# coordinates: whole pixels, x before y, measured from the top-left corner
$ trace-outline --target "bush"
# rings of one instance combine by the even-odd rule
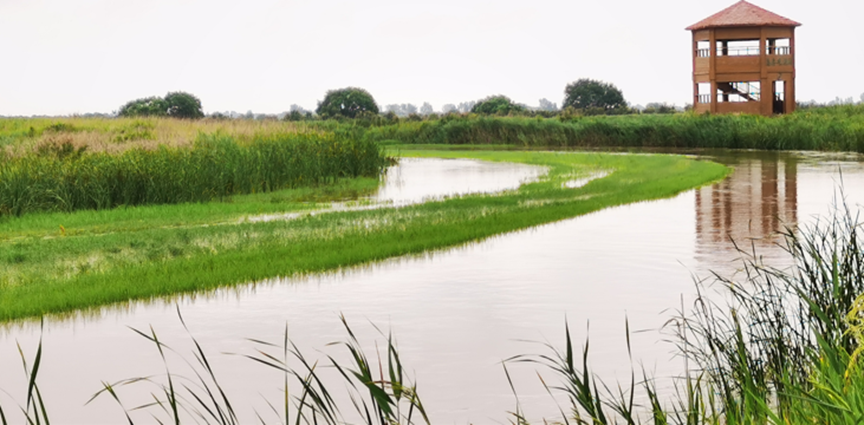
[[[369,92],[361,88],[351,87],[335,90],[331,90],[327,92],[324,99],[317,106],[316,113],[324,118],[337,118],[339,117],[354,118],[365,111],[374,114],[380,113],[378,107],[374,99]]]
[[[507,115],[513,112],[525,112],[527,109],[523,106],[512,102],[508,97],[501,95],[497,95],[488,97],[477,102],[471,109],[471,113],[491,115]]]
[[[189,119],[198,119],[204,117],[200,100],[195,96],[191,94],[183,92],[170,92],[165,96],[164,101],[167,107],[167,115],[171,117]]]
[[[120,108],[118,115],[122,117],[151,116],[167,116],[168,106],[164,99],[155,96],[133,100],[127,103]]]
[[[565,98],[561,108],[571,107],[582,110],[589,110],[593,112],[585,115],[595,115],[599,110],[606,114],[618,114],[628,111],[627,104],[622,93],[618,88],[611,84],[591,79],[581,79],[567,85],[565,89]]]
[[[194,95],[184,92],[169,92],[164,98],[156,97],[150,97],[134,100],[127,103],[120,108],[118,115],[122,117],[153,116],[166,116],[178,118],[193,119],[203,118],[204,116],[200,100]]]

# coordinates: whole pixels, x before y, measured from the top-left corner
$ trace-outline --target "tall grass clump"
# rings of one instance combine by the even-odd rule
[[[124,206],[208,201],[238,194],[263,192],[332,182],[343,177],[374,176],[381,172],[386,162],[382,151],[376,143],[344,135],[328,134],[288,134],[259,136],[248,142],[238,142],[229,135],[218,133],[210,135],[200,135],[191,147],[160,146],[154,149],[134,149],[115,154],[87,151],[85,147],[76,148],[68,143],[44,146],[34,153],[23,156],[8,156],[0,162],[0,215],[19,215],[39,211],[70,211],[86,209],[106,209]]]
[[[679,339],[683,350],[690,354],[717,396],[727,423],[860,423],[864,418],[864,373],[856,359],[864,344],[860,330],[864,311],[861,304],[864,291],[864,236],[858,216],[843,204],[830,219],[797,232],[786,231],[787,249],[795,263],[791,269],[780,269],[763,265],[753,252],[745,263],[746,278],[742,283],[719,277],[716,281],[729,297],[724,305],[711,301],[705,295],[698,298],[691,316],[681,321]]]

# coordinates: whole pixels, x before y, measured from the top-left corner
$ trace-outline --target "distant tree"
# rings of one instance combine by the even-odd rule
[[[286,121],[300,121],[304,120],[305,116],[300,110],[293,110],[284,116],[286,117],[282,118]]]
[[[627,105],[622,93],[618,88],[611,84],[591,79],[581,79],[567,85],[565,89],[565,96],[562,107],[572,107],[576,109],[587,110],[601,110],[605,113],[619,113],[627,109]]]
[[[129,102],[121,107],[118,113],[119,116],[127,117],[136,116],[168,116],[178,118],[195,119],[204,117],[200,100],[193,95],[185,92],[169,92],[164,98],[156,97],[151,97],[134,100]]]
[[[289,112],[285,113],[282,119],[286,121],[299,121],[308,120],[312,118],[312,114],[311,112],[296,104],[292,104],[289,108]]]
[[[557,104],[552,102],[545,98],[543,98],[539,100],[539,110],[544,111],[557,111],[558,109]]]
[[[204,116],[200,100],[194,95],[184,92],[170,92],[165,96],[164,101],[167,107],[167,115],[174,118],[193,119],[203,118]]]
[[[428,115],[433,113],[434,111],[432,105],[427,102],[424,102],[420,108],[419,113],[420,111],[420,115]]]
[[[153,96],[155,97],[142,98],[134,100],[127,103],[120,108],[118,115],[122,117],[147,116],[166,116],[168,112],[168,105],[163,98]]]
[[[446,104],[442,106],[442,114],[447,114],[454,111],[458,111],[458,109],[456,105],[452,104]]]
[[[385,112],[392,112],[400,117],[406,117],[412,114],[416,114],[418,112],[418,108],[412,104],[389,104],[384,107]]]
[[[301,106],[296,104],[292,104],[289,108],[290,113],[291,112],[296,111],[302,113],[300,114],[305,114],[306,112],[310,112]]]
[[[351,87],[335,90],[331,90],[327,92],[324,99],[317,106],[316,113],[321,116],[327,118],[340,116],[349,118],[353,118],[363,112],[369,112],[377,115],[379,111],[377,104],[369,92],[361,88]]]
[[[413,114],[417,114],[418,110],[418,109],[415,105],[408,103],[410,104],[403,104],[401,105],[402,111],[406,117],[407,116]]]
[[[861,101],[861,103],[864,103],[864,93],[862,93],[860,97]]]
[[[461,102],[457,107],[460,112],[465,113],[471,112],[472,108],[474,107],[477,102],[475,101],[469,101],[465,102]]]
[[[653,103],[648,103],[642,112],[646,114],[671,114],[677,112],[675,106],[665,103],[651,102]]]
[[[497,95],[488,97],[479,101],[472,107],[471,112],[481,114],[490,114],[505,115],[511,112],[521,112],[527,109],[523,106],[512,102],[508,97],[501,95]]]

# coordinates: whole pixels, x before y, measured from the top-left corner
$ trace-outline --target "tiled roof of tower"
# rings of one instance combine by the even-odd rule
[[[797,22],[761,8],[746,1],[742,0],[729,7],[701,21],[686,28],[686,30],[692,31],[709,28],[724,27],[755,26],[773,26],[796,27],[802,25]]]

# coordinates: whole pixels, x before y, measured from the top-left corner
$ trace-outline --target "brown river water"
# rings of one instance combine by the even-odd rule
[[[178,305],[190,330],[204,348],[244,424],[253,421],[255,409],[271,422],[277,422],[264,399],[279,403],[281,374],[231,353],[254,354],[251,338],[280,343],[286,323],[291,340],[310,358],[323,361],[328,354],[347,361],[344,348],[326,344],[346,339],[338,315],[343,314],[372,358],[385,341],[372,324],[395,335],[403,362],[418,384],[418,391],[434,424],[509,423],[516,403],[500,361],[518,354],[545,353],[543,341],[563,348],[565,319],[576,342],[590,338],[592,369],[611,386],[629,379],[631,363],[626,350],[625,318],[630,322],[634,364],[660,380],[661,392],[672,394],[671,377],[681,375],[684,365],[660,328],[694,293],[694,276],[735,275],[740,266],[732,239],[755,249],[768,263],[780,266],[788,263],[776,232],[786,225],[807,224],[827,214],[842,179],[849,205],[864,203],[864,163],[860,156],[756,152],[702,152],[704,156],[735,167],[734,173],[722,182],[663,200],[632,204],[492,238],[469,245],[306,278],[272,280],[205,294],[111,307],[72,319],[47,319],[43,335],[45,351],[38,380],[54,423],[121,423],[124,419],[121,409],[106,396],[83,406],[103,382],[165,373],[155,346],[129,329],[153,327],[159,338],[193,362],[189,337],[175,314]],[[398,170],[391,171],[378,199],[399,205],[446,194],[502,190],[539,176],[542,168],[462,160],[405,160]],[[0,337],[0,387],[23,404],[26,384],[15,342],[32,358],[40,333],[38,322],[10,325]],[[510,364],[509,369],[522,408],[530,420],[558,417],[558,408],[537,379],[538,369],[554,384],[555,379],[531,364]],[[120,388],[126,407],[146,402],[150,386]],[[330,378],[349,421],[352,408],[333,369],[321,368],[322,375]],[[169,352],[171,373],[192,376],[182,360]],[[0,391],[0,404],[10,410],[11,396]],[[145,411],[132,413],[143,423],[154,422]]]

